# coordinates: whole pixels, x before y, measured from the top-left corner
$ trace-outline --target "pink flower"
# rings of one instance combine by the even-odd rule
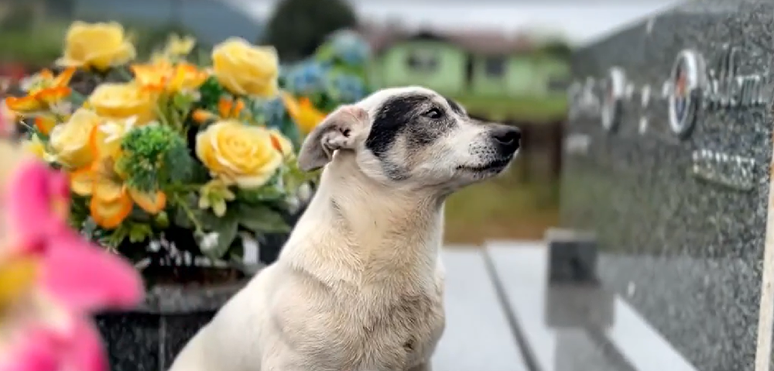
[[[19,283],[20,287],[7,289],[0,285],[0,340],[0,371],[105,371],[107,366],[100,337],[89,316],[93,311],[110,308],[130,308],[142,300],[143,288],[139,274],[128,262],[93,245],[67,226],[69,195],[68,183],[65,175],[50,169],[43,163],[29,159],[14,172],[7,185],[4,203],[7,237],[0,247],[0,283],[6,282]],[[2,276],[16,273],[19,279]]]

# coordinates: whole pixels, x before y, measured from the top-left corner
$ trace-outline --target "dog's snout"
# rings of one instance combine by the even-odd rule
[[[521,132],[518,128],[510,126],[506,126],[502,125],[495,128],[491,131],[491,135],[499,148],[502,152],[510,154],[516,151],[520,147]]]

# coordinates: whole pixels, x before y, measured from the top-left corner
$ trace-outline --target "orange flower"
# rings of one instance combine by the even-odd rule
[[[221,119],[238,118],[244,109],[245,107],[244,101],[238,98],[235,102],[229,99],[225,98],[221,98],[218,103],[218,111]]]
[[[90,205],[90,214],[97,225],[107,229],[117,228],[130,214],[134,204],[150,214],[156,214],[162,211],[166,206],[166,195],[160,191],[148,193],[133,188],[127,185],[122,177],[115,169],[115,159],[120,156],[120,147],[114,146],[105,140],[105,135],[100,131],[100,127],[95,127],[92,131],[90,138],[90,145],[95,156],[95,161],[91,164],[76,171],[71,174],[70,183],[73,192],[82,196],[91,196]]]
[[[49,115],[41,115],[34,118],[34,124],[38,131],[42,134],[48,136],[53,128],[57,123],[56,118]]]
[[[281,97],[288,113],[304,134],[308,134],[310,132],[325,118],[326,114],[316,109],[307,97],[303,97],[297,99],[287,92],[282,92]]]
[[[68,85],[72,77],[75,72],[75,68],[68,68],[60,74],[56,76],[49,70],[45,69],[26,82],[25,90],[28,92],[27,96],[21,97],[7,97],[4,101],[10,110],[20,113],[28,113],[46,110],[56,103],[57,103],[70,96],[71,90]]]
[[[286,137],[279,131],[275,129],[270,129],[271,142],[273,147],[283,155],[283,157],[287,159],[292,157],[294,155],[293,146],[289,139]]]
[[[234,100],[224,97],[219,100],[217,109],[219,110],[217,115],[206,110],[200,109],[195,110],[192,115],[193,120],[201,124],[210,121],[232,119],[239,119],[245,107],[245,103],[240,99]]]
[[[195,66],[187,63],[180,63],[174,66],[169,63],[163,61],[153,64],[133,65],[131,68],[135,76],[136,82],[143,88],[158,92],[163,92],[174,93],[187,90],[195,90],[207,79],[208,74]]]

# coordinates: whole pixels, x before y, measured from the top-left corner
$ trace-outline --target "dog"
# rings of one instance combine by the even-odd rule
[[[323,168],[318,189],[288,239],[277,261],[259,272],[249,283],[225,304],[215,317],[192,338],[173,362],[172,371],[430,371],[431,356],[444,330],[443,290],[444,272],[439,256],[442,240],[444,199],[462,187],[489,178],[503,171],[517,154],[521,135],[516,127],[478,122],[470,117],[460,105],[431,90],[419,87],[381,89],[356,104],[342,106],[327,116],[306,138],[297,156],[300,169],[307,171]]]

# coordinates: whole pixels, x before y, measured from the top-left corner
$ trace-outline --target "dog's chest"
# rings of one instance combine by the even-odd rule
[[[291,316],[292,320],[284,326],[285,339],[310,365],[315,364],[318,370],[377,371],[400,371],[416,365],[429,358],[443,330],[444,320],[441,294],[439,290],[409,293],[380,293],[365,289],[361,291],[333,296],[325,307],[332,309],[313,316],[309,311],[303,318]]]
[[[361,358],[358,363],[361,369],[387,369],[391,367],[400,365],[406,367],[411,366],[428,357],[433,350],[443,328],[444,322],[443,310],[439,295],[435,292],[417,294],[403,294],[387,300],[375,300],[374,304],[367,306],[359,318],[360,329],[352,329],[359,341]]]

